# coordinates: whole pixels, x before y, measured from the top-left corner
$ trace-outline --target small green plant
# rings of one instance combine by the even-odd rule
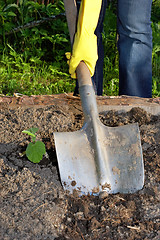
[[[29,143],[26,149],[26,153],[25,151],[27,157],[30,161],[34,163],[38,163],[42,160],[43,156],[46,152],[45,145],[44,143],[40,141],[36,141],[36,136],[35,134],[38,130],[38,128],[31,128],[27,130],[23,130],[22,133],[28,134],[31,138],[32,142]]]

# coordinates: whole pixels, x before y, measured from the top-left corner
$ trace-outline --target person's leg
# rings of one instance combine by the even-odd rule
[[[100,15],[95,33],[97,37],[98,56],[98,59],[96,64],[94,76],[92,78],[93,85],[95,90],[95,93],[98,95],[102,95],[103,89],[103,71],[104,53],[103,47],[102,40],[103,22],[107,5],[107,0],[102,0],[102,5]],[[78,92],[78,81],[76,81],[76,87],[75,89],[74,94],[75,96]],[[77,0],[77,9],[79,12],[79,8],[80,6],[81,0]]]
[[[118,0],[118,30],[119,38],[118,42],[119,58],[119,95],[126,95],[144,97],[152,97],[152,34],[150,18],[151,16],[151,10],[152,0]]]

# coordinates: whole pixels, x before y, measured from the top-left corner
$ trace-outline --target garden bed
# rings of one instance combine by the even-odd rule
[[[108,126],[117,126],[137,122],[139,123],[143,152],[145,171],[145,184],[143,189],[134,194],[123,194],[92,196],[84,196],[80,197],[72,195],[68,195],[63,189],[60,181],[56,156],[53,135],[53,131],[74,131],[80,129],[83,123],[83,115],[80,103],[80,99],[69,94],[46,96],[36,96],[28,97],[24,96],[6,97],[0,97],[0,183],[0,224],[1,228],[0,233],[0,239],[6,240],[21,239],[45,240],[60,239],[90,239],[152,239],[156,240],[160,239],[159,223],[160,215],[160,187],[159,183],[160,179],[160,173],[159,169],[160,163],[160,99],[146,99],[123,97],[99,97],[97,98],[101,121]],[[32,127],[38,127],[39,129],[37,137],[45,143],[48,155],[38,164],[30,163],[23,154],[30,139],[22,131]]]

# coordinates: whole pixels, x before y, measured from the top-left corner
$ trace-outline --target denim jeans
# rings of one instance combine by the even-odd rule
[[[118,14],[117,25],[119,37],[118,43],[119,57],[119,95],[126,95],[144,97],[152,97],[152,34],[150,18],[151,16],[151,10],[152,0],[118,0]]]
[[[117,19],[117,27],[119,39],[118,40],[119,62],[119,95],[124,95],[144,97],[152,97],[152,34],[150,18],[151,18],[151,10],[152,0],[118,0]],[[102,95],[103,89],[103,65],[104,53],[102,41],[103,22],[107,3],[107,0],[102,0],[102,6],[98,23],[95,33],[97,35],[98,53],[98,59],[96,64],[94,76],[93,75],[92,80],[94,87],[96,95]],[[78,84],[76,85],[77,89],[78,89]]]

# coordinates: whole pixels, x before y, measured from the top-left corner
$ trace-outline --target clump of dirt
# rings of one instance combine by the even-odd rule
[[[93,239],[160,239],[159,225],[160,209],[160,187],[159,183],[160,179],[159,169],[160,163],[159,159],[160,153],[160,116],[153,116],[138,108],[134,108],[128,112],[119,113],[115,111],[110,111],[100,114],[100,118],[103,123],[108,126],[119,126],[131,123],[138,122],[140,127],[141,139],[143,151],[145,170],[145,184],[142,190],[134,194],[117,194],[113,195],[103,194],[99,196],[86,196],[78,197],[70,195],[63,191],[59,176],[53,136],[53,131],[74,131],[80,129],[83,123],[83,117],[81,109],[77,106],[71,108],[67,105],[62,106],[22,107],[13,109],[9,108],[4,108],[0,110],[0,122],[1,126],[0,133],[0,197],[0,239],[6,240],[21,239],[31,239],[35,240],[46,239],[50,240],[57,239]],[[44,158],[40,164],[34,164],[28,161],[26,157],[21,155],[25,149],[30,140],[22,131],[32,127],[39,127],[38,139],[43,140],[47,148],[48,158]]]

